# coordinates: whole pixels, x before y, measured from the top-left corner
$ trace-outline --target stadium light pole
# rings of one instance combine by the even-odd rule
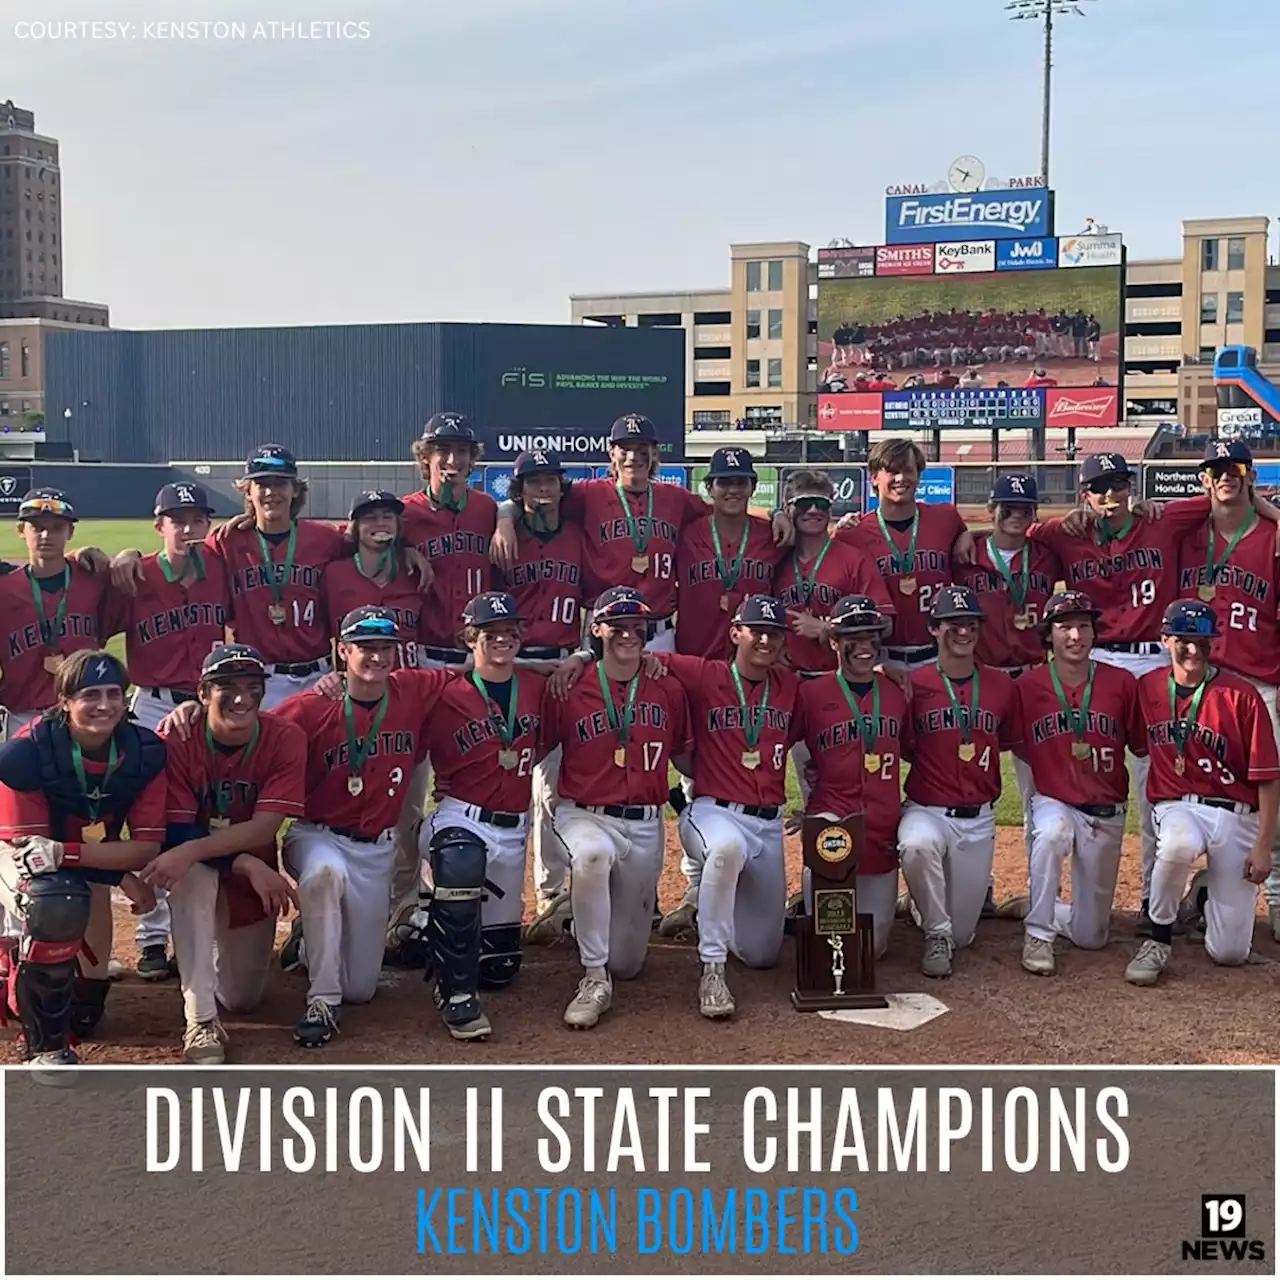
[[[1043,22],[1044,32],[1042,117],[1041,173],[1045,186],[1049,187],[1049,166],[1052,78],[1053,23],[1055,16],[1085,16],[1085,11],[1077,0],[1008,0],[1004,7],[1012,20],[1033,20]]]

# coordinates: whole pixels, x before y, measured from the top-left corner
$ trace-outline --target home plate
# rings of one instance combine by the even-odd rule
[[[855,1009],[820,1011],[820,1016],[826,1019],[899,1031],[915,1030],[949,1011],[949,1007],[934,997],[922,992],[885,996],[890,1006],[886,1009]]]

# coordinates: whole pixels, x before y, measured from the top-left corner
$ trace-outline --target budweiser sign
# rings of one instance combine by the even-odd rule
[[[1116,387],[1073,389],[1048,389],[1046,397],[1046,425],[1053,427],[1092,426],[1113,426],[1117,424],[1119,392]]]

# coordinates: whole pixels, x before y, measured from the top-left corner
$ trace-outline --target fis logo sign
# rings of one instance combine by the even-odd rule
[[[997,269],[1001,271],[1015,270],[1055,269],[1058,265],[1058,245],[1056,240],[1048,238],[1004,240],[997,242]]]
[[[963,273],[970,274],[990,272],[996,270],[996,246],[994,241],[967,242],[938,244],[935,248],[936,260],[935,271],[939,274],[951,275]]]
[[[886,202],[886,244],[897,244],[966,240],[978,234],[995,240],[1050,236],[1052,232],[1053,192],[1038,191],[1015,197],[1008,192],[972,194],[941,193],[934,195],[891,197]]]
[[[510,369],[502,374],[500,383],[503,388],[513,388],[546,389],[550,384],[550,375],[542,372],[530,371],[522,367]]]

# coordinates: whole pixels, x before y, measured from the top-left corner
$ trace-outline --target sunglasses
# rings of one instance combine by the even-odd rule
[[[1131,483],[1130,478],[1127,473],[1113,477],[1104,477],[1089,482],[1086,487],[1088,492],[1095,495],[1101,496],[1111,492],[1123,492],[1129,490]]]
[[[35,499],[23,503],[20,508],[20,516],[36,514],[50,514],[58,516],[66,516],[72,511],[69,504],[59,500],[51,499]]]
[[[1224,462],[1217,461],[1206,464],[1202,472],[1216,479],[1226,476],[1235,476],[1242,479],[1248,476],[1249,465],[1241,461],[1232,461]]]
[[[796,514],[803,514],[811,510],[825,513],[829,512],[832,506],[832,500],[827,498],[816,497],[802,497],[793,500],[792,505]]]

